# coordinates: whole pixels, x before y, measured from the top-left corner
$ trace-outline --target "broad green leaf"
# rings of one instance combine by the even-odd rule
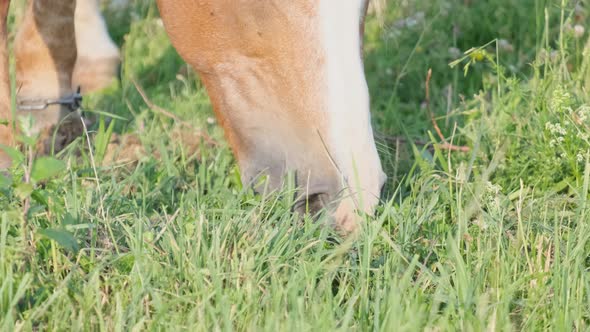
[[[34,189],[31,183],[19,183],[19,184],[15,186],[15,193],[19,198],[24,199],[30,196]]]
[[[113,119],[110,123],[107,129],[105,122],[104,117],[101,117],[99,123],[99,128],[94,140],[95,152],[95,159],[98,164],[102,164],[105,155],[109,145],[113,131],[115,122]]]
[[[16,140],[22,143],[26,146],[30,146],[34,147],[37,143],[39,140],[39,135],[37,134],[32,134],[28,135],[25,134],[17,136]],[[23,129],[23,133],[27,133],[27,130]]]
[[[65,249],[76,253],[79,249],[78,243],[72,233],[65,230],[59,229],[44,229],[39,231],[40,234],[56,242]]]
[[[31,177],[35,182],[46,180],[56,176],[63,171],[67,167],[63,161],[50,157],[42,157],[34,161]]]
[[[47,191],[42,189],[36,189],[38,190],[34,190],[31,194],[31,198],[38,203],[44,206],[44,207],[48,207],[49,205],[49,195]]]
[[[0,150],[2,150],[12,159],[13,163],[13,165],[16,163],[22,163],[24,160],[24,155],[17,149],[4,145],[0,144]]]
[[[9,188],[12,184],[12,179],[8,177],[0,172],[0,189],[5,189]]]
[[[64,215],[64,217],[61,223],[65,226],[70,225],[74,225],[78,224],[78,221],[76,217],[72,216],[72,214],[68,212]]]
[[[25,146],[33,147],[37,144],[38,138],[37,136],[30,136],[22,135],[17,138],[20,142],[24,143]]]

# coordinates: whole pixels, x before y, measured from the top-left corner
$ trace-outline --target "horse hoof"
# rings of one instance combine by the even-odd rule
[[[37,153],[44,155],[50,155],[54,153],[57,153],[63,150],[71,143],[83,135],[84,131],[84,127],[81,121],[85,121],[79,115],[74,115],[69,118],[65,119],[58,124],[45,128],[40,132],[39,139],[36,149]]]
[[[72,85],[74,90],[80,87],[83,94],[100,91],[114,83],[118,76],[120,61],[119,57],[98,58],[80,57],[76,63],[72,79]]]

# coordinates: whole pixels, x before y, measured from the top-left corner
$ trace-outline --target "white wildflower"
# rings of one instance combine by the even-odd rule
[[[555,123],[555,124],[548,122],[545,125],[546,130],[550,131],[552,135],[561,136],[559,135],[563,136],[567,135],[567,131],[566,129],[562,127],[560,123]]]
[[[499,39],[498,41],[498,45],[500,49],[506,52],[510,52],[510,53],[514,51],[514,47],[508,40],[504,39]]]
[[[549,103],[549,107],[551,111],[560,113],[568,110],[570,106],[571,102],[571,94],[562,87],[559,87],[553,91],[552,97]]]
[[[461,52],[458,48],[454,47],[450,47],[448,51],[451,57],[453,58],[457,58],[461,56]]]
[[[580,122],[585,122],[590,116],[590,106],[586,105],[582,105],[576,112]]]
[[[496,195],[497,195],[501,192],[502,188],[500,185],[494,184],[492,182],[488,181],[486,183],[486,188],[489,194],[490,193]]]
[[[394,23],[394,26],[399,29],[406,28],[411,28],[423,22],[425,17],[425,13],[423,12],[418,12],[414,15],[398,21]]]
[[[502,188],[501,186],[488,181],[487,181],[485,185],[486,187],[486,191],[484,196],[485,204],[490,207],[493,207],[497,209],[500,207],[500,196]]]
[[[551,62],[555,63],[559,58],[559,54],[561,54],[556,50],[552,50],[550,53],[549,57],[550,57]]]
[[[545,64],[547,61],[549,57],[549,55],[546,49],[541,49],[538,54],[537,56],[537,60],[539,63],[540,64]]]
[[[578,39],[583,37],[585,33],[585,29],[584,26],[580,25],[581,24],[576,24],[573,29],[574,33],[574,37]]]

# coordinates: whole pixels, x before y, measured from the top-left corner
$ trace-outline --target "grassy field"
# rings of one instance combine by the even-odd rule
[[[590,9],[573,0],[390,0],[378,16],[372,15],[367,26],[366,65],[378,146],[390,180],[377,215],[366,222],[357,241],[339,239],[322,220],[299,222],[289,213],[293,189],[266,196],[256,195],[240,183],[239,172],[221,132],[212,119],[211,107],[199,80],[171,48],[152,1],[136,0],[128,11],[112,11],[107,15],[112,35],[123,48],[124,59],[120,84],[85,99],[85,112],[99,120],[91,129],[92,155],[84,137],[53,159],[23,157],[8,176],[0,175],[0,330],[142,330],[397,331],[432,331],[529,330],[586,331],[590,329],[590,46],[585,28],[590,19]],[[137,87],[155,104],[183,120],[175,121],[145,102]],[[464,151],[449,150],[442,144],[431,117],[447,140]],[[140,160],[112,164],[113,155]],[[109,140],[116,134],[120,143],[105,153]],[[433,69],[426,98],[427,70]],[[31,182],[22,178],[31,169]]]

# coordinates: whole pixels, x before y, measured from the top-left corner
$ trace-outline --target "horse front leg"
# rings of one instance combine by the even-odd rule
[[[9,0],[0,0],[0,145],[10,146],[13,142],[12,115],[10,104],[10,90],[8,66],[7,25],[6,21],[10,2]],[[11,161],[4,151],[0,148],[0,169],[8,167]]]
[[[77,4],[75,16],[77,52],[78,56],[72,79],[74,87],[80,86],[83,93],[95,92],[111,85],[117,78],[119,70],[120,58],[120,51],[109,35],[104,18],[100,11],[99,0],[77,0]]]
[[[31,116],[34,124],[30,128],[33,133],[42,133],[42,149],[48,151],[51,146],[58,150],[71,141],[72,137],[77,137],[81,132],[79,115],[75,111],[75,103],[67,103],[76,95],[72,85],[72,76],[77,56],[75,28],[75,18],[76,0],[31,0],[27,7],[25,16],[15,41],[17,104],[17,117]],[[54,143],[53,139],[53,130],[59,124],[60,130]]]

